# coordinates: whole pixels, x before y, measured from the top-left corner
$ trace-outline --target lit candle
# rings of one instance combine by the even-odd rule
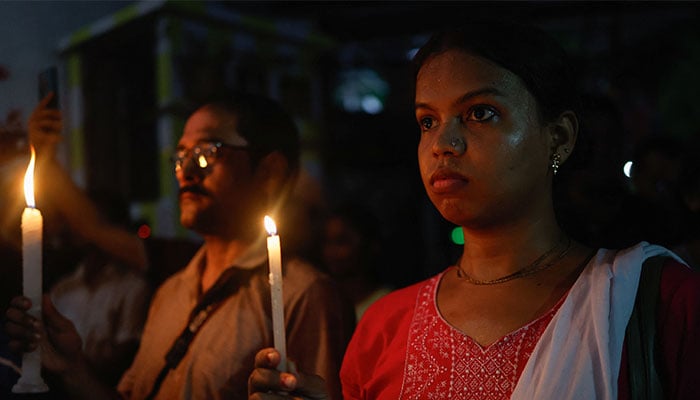
[[[43,222],[41,212],[35,207],[34,188],[35,151],[32,145],[31,150],[31,158],[24,179],[24,191],[27,208],[25,208],[21,218],[22,244],[23,286],[23,295],[31,300],[32,306],[29,311],[29,315],[41,320],[42,272],[42,232]],[[39,348],[31,352],[24,353],[22,361],[22,375],[12,389],[13,393],[30,393],[47,392],[48,388],[41,376],[41,357]]]
[[[278,366],[278,371],[286,371],[286,346],[284,316],[283,303],[281,260],[281,250],[280,241],[274,220],[268,216],[264,216],[264,222],[265,228],[269,235],[267,239],[267,244],[269,268],[269,278],[271,289],[271,295],[274,347],[280,353],[280,362]]]

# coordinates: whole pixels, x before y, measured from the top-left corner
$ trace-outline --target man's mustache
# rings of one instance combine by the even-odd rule
[[[207,195],[210,193],[200,186],[196,185],[190,185],[188,186],[184,186],[179,189],[179,193],[180,195],[188,192],[196,194]]]

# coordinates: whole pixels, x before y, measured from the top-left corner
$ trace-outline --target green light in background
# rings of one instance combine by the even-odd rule
[[[462,229],[459,226],[452,229],[451,234],[451,238],[452,242],[458,245],[463,245],[464,243],[464,238]]]

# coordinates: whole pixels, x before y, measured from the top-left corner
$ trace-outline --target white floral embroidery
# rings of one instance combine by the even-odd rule
[[[401,395],[401,399],[498,400],[509,399],[519,377],[537,342],[562,302],[561,301],[547,313],[529,324],[505,336],[488,347],[483,348],[471,338],[447,323],[438,313],[436,301],[436,290],[442,273],[429,281],[418,293],[415,313],[409,329],[408,347]]]

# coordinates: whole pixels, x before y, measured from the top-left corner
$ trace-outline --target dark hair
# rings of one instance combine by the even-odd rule
[[[219,108],[236,116],[238,133],[250,143],[252,160],[255,164],[266,155],[275,151],[280,151],[287,159],[291,175],[295,175],[299,167],[300,149],[299,132],[292,118],[277,101],[262,95],[244,92],[232,92],[224,94],[217,94],[205,100],[203,104]]]
[[[527,89],[537,102],[540,116],[544,121],[551,121],[568,109],[578,113],[579,108],[578,89],[573,65],[565,51],[553,37],[538,28],[506,22],[479,22],[446,30],[436,33],[424,44],[413,58],[414,69],[414,82],[420,69],[431,57],[449,50],[460,50],[489,60],[508,70],[520,78]]]

